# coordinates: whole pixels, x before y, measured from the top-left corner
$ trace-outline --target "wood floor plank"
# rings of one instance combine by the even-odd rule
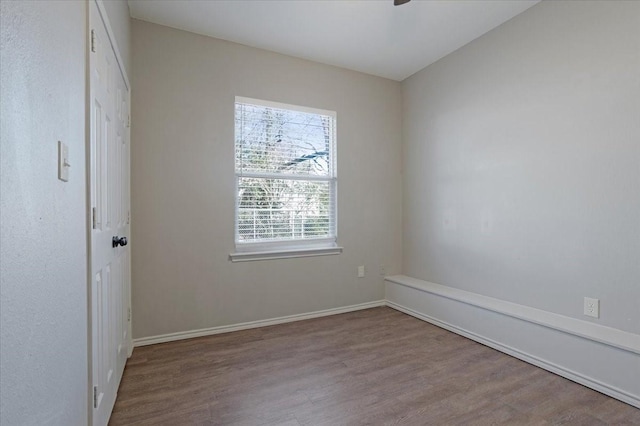
[[[255,329],[137,348],[125,370],[110,425],[280,425],[284,426],[384,424],[393,425],[487,425],[491,424],[544,425],[640,425],[640,410],[575,383],[465,338],[386,307],[381,307],[345,314]]]

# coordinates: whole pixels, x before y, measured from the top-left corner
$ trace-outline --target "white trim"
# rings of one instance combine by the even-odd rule
[[[269,319],[215,327],[203,329],[173,333],[155,336],[134,339],[134,346],[137,347],[186,339],[256,328],[316,318],[384,306],[386,304],[384,300],[369,302],[337,308],[329,309],[307,313],[292,315]]]
[[[236,172],[236,178],[251,178],[274,179],[291,180],[300,181],[323,182],[327,182],[329,183],[337,181],[337,177],[328,175],[300,175],[292,174],[276,173],[254,172],[246,172],[241,170],[240,172]]]
[[[229,258],[232,262],[240,262],[294,258],[319,256],[334,255],[342,254],[343,248],[341,247],[325,247],[323,248],[314,248],[300,249],[284,250],[270,251],[248,252],[238,252],[230,253]]]
[[[541,310],[405,276],[386,277],[386,304],[390,307],[520,359],[634,406],[640,408],[640,388],[638,384],[640,359],[637,348],[638,335]]]
[[[328,116],[336,119],[338,114],[334,111],[315,108],[297,105],[265,100],[236,96],[235,99],[235,103],[240,103],[253,105],[277,109],[285,109],[298,111],[306,113]]]
[[[591,340],[620,349],[640,354],[640,335],[635,334],[550,312],[474,293],[401,275],[385,277],[386,281],[401,285],[495,312],[563,332]]]
[[[640,398],[632,393],[620,388],[543,358],[445,321],[415,310],[394,301],[386,299],[338,308],[236,324],[134,339],[133,344],[137,347],[199,337],[256,328],[338,314],[377,307],[386,306],[420,319],[490,347],[600,392],[636,407],[640,408]],[[526,309],[518,315],[511,315],[505,305],[513,308],[515,304],[497,299],[492,300],[494,307],[487,303],[481,306],[484,296],[456,289],[446,288],[455,291],[449,292],[439,285],[403,276],[385,277],[387,282],[429,293],[471,306],[479,307],[498,314],[502,314],[507,318],[513,318],[583,338],[585,342],[591,341],[595,344],[603,343],[608,346],[625,350],[632,353],[637,352],[603,342],[598,339],[591,339],[588,335],[574,333],[566,327],[561,329],[544,323],[540,319],[543,315],[535,320],[525,317],[524,313],[532,313]],[[532,312],[557,315],[537,309]],[[590,326],[603,327],[596,324],[590,324]],[[429,287],[432,291],[424,290]],[[471,303],[474,298],[476,303]],[[601,333],[595,333],[597,337]]]
[[[640,399],[625,391],[561,366],[488,338],[449,323],[445,322],[403,306],[391,301],[387,300],[385,304],[389,307],[417,318],[429,323],[465,337],[536,366],[559,375],[575,382],[622,401],[636,407],[640,408]]]
[[[314,238],[290,240],[280,239],[281,240],[259,241],[236,241],[236,245],[235,248],[237,253],[281,252],[333,248],[338,247],[335,237],[331,237],[327,238]]]

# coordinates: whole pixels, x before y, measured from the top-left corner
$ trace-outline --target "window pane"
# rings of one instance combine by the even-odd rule
[[[331,228],[332,206],[330,193],[332,182],[326,181],[315,181],[280,179],[250,178],[240,177],[238,181],[238,242],[296,240],[301,239],[324,238],[334,235]]]
[[[333,117],[318,114],[240,103],[236,103],[235,119],[236,151],[236,172],[278,173],[300,175],[329,176],[333,173],[330,169],[330,153],[333,143]]]

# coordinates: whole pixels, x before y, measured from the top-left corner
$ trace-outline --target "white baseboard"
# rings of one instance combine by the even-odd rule
[[[489,297],[404,276],[386,277],[387,299],[343,307],[249,322],[134,339],[133,346],[137,347],[298,321],[383,306],[387,306],[483,344],[593,389],[634,406],[640,408],[640,336],[634,334]]]
[[[222,326],[167,334],[155,336],[133,339],[134,346],[137,347],[180,340],[206,336],[261,327],[316,318],[383,306],[387,303],[383,300],[376,301],[341,307],[301,314],[292,315],[275,318]]]
[[[387,285],[386,305],[390,307],[503,352],[634,406],[640,408],[640,353],[638,344],[640,336],[619,330],[488,297],[403,276],[386,277]]]

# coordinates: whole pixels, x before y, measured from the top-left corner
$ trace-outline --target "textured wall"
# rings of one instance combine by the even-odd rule
[[[134,20],[133,23],[132,190],[133,334],[136,338],[315,311],[382,299],[385,293],[379,265],[385,265],[391,274],[400,270],[401,236],[401,103],[400,83]],[[234,249],[234,100],[236,95],[337,111],[338,157],[338,238],[345,251],[341,255],[239,263],[231,263],[227,257]],[[357,266],[365,264],[368,276],[357,279]]]
[[[81,425],[87,422],[88,395],[87,366],[87,301],[85,171],[85,71],[86,5],[78,1],[58,2],[2,1],[0,31],[1,133],[0,251],[1,273],[0,300],[0,339],[1,343],[0,376],[0,422],[3,426],[22,425]],[[71,166],[69,183],[57,179],[57,140],[68,143]]]
[[[403,82],[404,192],[403,274],[582,319],[640,334],[640,2],[543,2]],[[591,319],[582,315],[584,295],[601,299],[601,319]]]

